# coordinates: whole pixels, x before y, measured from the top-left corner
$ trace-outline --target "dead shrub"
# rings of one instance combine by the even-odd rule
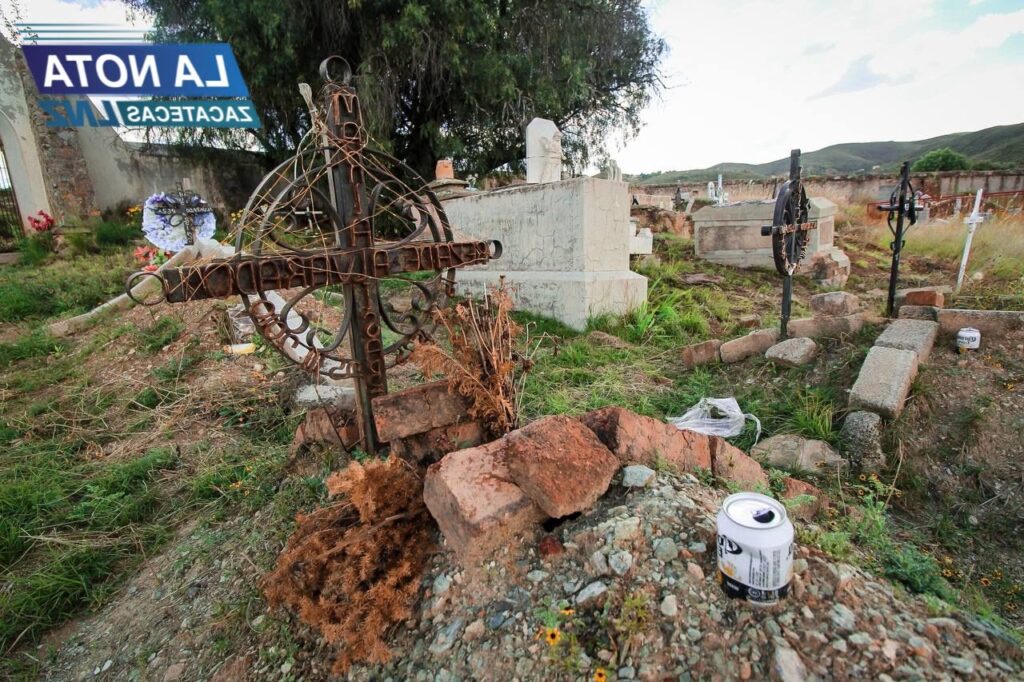
[[[441,375],[447,380],[452,390],[470,401],[469,416],[482,423],[492,437],[499,437],[518,427],[523,382],[532,365],[529,337],[520,343],[521,327],[509,316],[514,306],[503,279],[498,287],[488,289],[482,300],[468,299],[454,306],[433,311],[437,322],[445,329],[451,348],[450,352],[435,342],[418,343],[408,358],[427,376]]]
[[[393,456],[385,461],[353,462],[343,471],[334,473],[326,480],[329,493],[344,498],[338,503],[298,517],[298,526],[277,562],[275,570],[264,579],[264,590],[270,605],[290,607],[303,622],[319,631],[326,641],[341,645],[333,670],[340,675],[354,662],[384,663],[389,657],[387,637],[392,626],[410,617],[429,556],[433,549],[433,521],[422,500],[422,480],[408,464]]]

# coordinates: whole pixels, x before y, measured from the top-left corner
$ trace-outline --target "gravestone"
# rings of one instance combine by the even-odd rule
[[[501,262],[460,270],[458,287],[461,293],[481,293],[487,285],[495,285],[503,275],[511,290],[517,308],[554,318],[576,329],[584,329],[590,317],[604,313],[626,314],[647,299],[647,279],[629,270],[632,234],[630,224],[627,184],[593,177],[581,177],[552,183],[518,186],[445,201],[444,208],[455,229],[477,239],[500,240],[504,249]]]
[[[761,235],[761,226],[773,223],[774,199],[733,203],[720,206],[706,206],[693,213],[695,253],[698,257],[717,263],[740,267],[774,267],[771,237]],[[823,286],[842,286],[850,274],[850,260],[843,251],[834,246],[834,225],[837,205],[823,197],[812,197],[809,202],[808,219],[817,224],[817,229],[808,232],[806,255],[796,272],[809,275]]]
[[[527,127],[526,134],[526,183],[549,183],[561,180],[563,155],[561,144],[561,133],[554,122],[546,119],[534,118]]]

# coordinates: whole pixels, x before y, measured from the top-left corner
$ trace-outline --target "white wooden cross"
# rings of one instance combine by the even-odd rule
[[[984,217],[980,212],[983,189],[978,189],[972,213],[964,221],[968,226],[968,231],[965,243],[959,270],[956,287],[956,293],[960,291],[965,274],[968,259],[973,237],[978,225],[982,224]]]

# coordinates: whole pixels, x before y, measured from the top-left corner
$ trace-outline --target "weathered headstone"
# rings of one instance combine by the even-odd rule
[[[561,180],[563,155],[561,144],[561,133],[554,122],[546,119],[534,118],[527,127],[526,134],[526,182],[531,183],[549,183]]]

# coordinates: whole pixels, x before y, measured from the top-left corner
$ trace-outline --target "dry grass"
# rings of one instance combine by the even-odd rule
[[[433,521],[422,500],[422,481],[406,462],[394,457],[384,461],[355,462],[326,479],[329,493],[344,496],[340,502],[298,517],[298,528],[279,558],[276,569],[265,580],[265,593],[271,605],[286,606],[295,611],[302,621],[320,631],[326,641],[342,646],[333,671],[342,675],[354,661],[382,663],[390,657],[386,640],[392,626],[410,617],[425,566],[433,547]]]
[[[440,375],[446,378],[452,390],[470,400],[470,417],[480,421],[494,437],[499,437],[518,427],[525,374],[532,366],[530,348],[536,350],[537,342],[531,344],[529,334],[511,319],[512,302],[503,282],[499,287],[489,290],[481,301],[469,299],[451,308],[435,311],[435,316],[450,345],[451,351],[434,342],[417,344],[409,358],[426,376]]]
[[[1024,220],[1019,218],[1001,217],[980,225],[975,233],[968,263],[967,276],[979,272],[1002,279],[1019,279],[1024,273]],[[950,222],[916,226],[908,232],[904,253],[909,255],[929,256],[959,264],[967,233],[967,226],[959,222]],[[874,242],[887,249],[892,236],[887,227],[882,224],[869,229]]]

